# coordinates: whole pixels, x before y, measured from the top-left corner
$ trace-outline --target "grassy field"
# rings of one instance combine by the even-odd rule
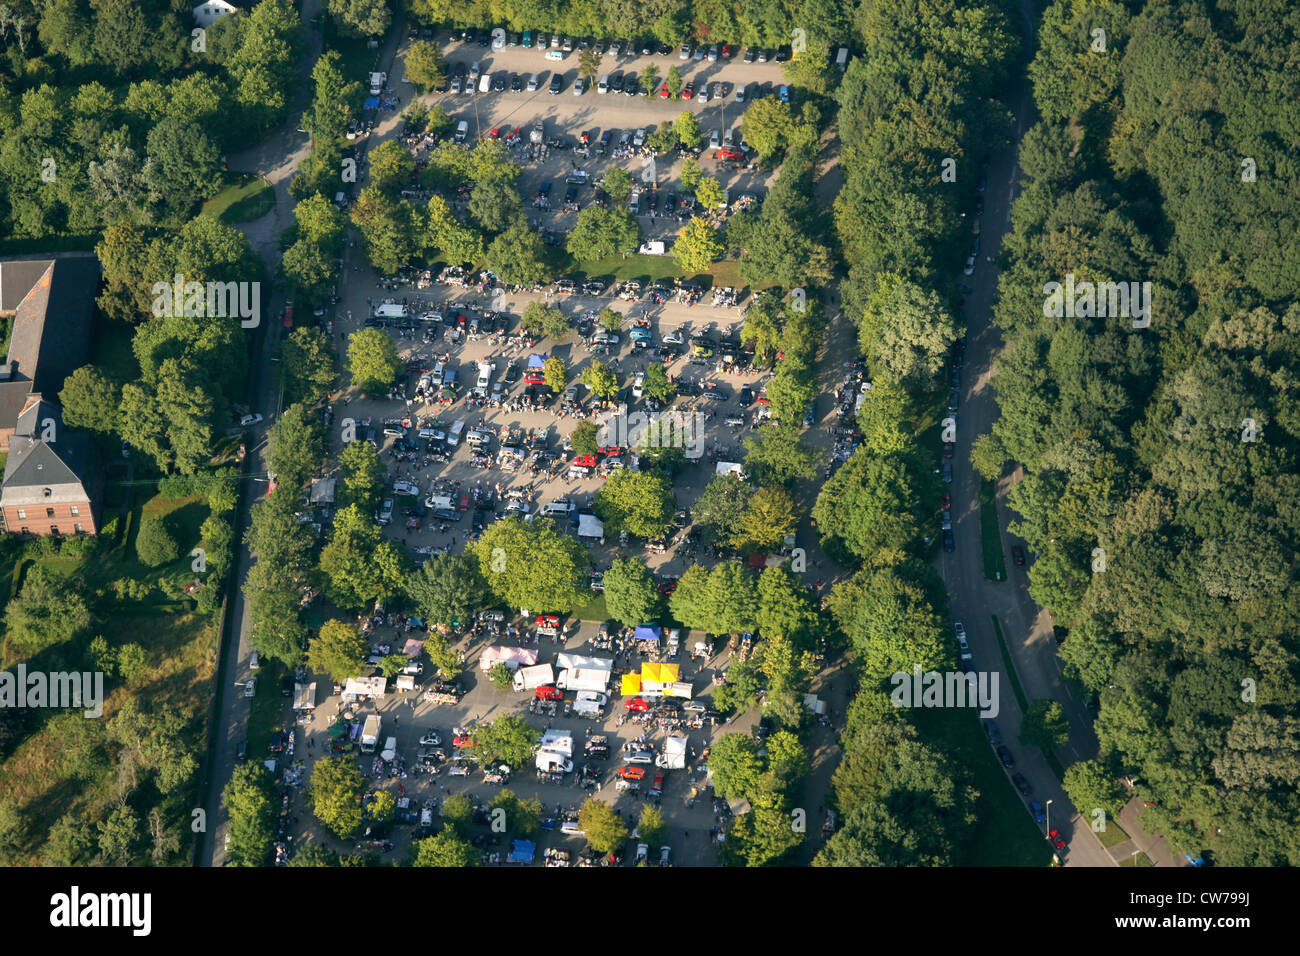
[[[1003,581],[1007,579],[1002,543],[997,517],[994,482],[981,481],[980,490],[980,523],[984,570],[987,580]]]
[[[283,727],[284,699],[280,692],[280,685],[287,673],[283,665],[276,660],[266,660],[257,672],[256,691],[251,705],[247,728],[248,752],[251,760],[255,754],[258,760],[268,754],[272,735]]]
[[[103,236],[99,233],[80,235],[57,235],[40,238],[10,238],[0,239],[0,256],[13,256],[42,253],[91,251]]]
[[[203,205],[201,214],[218,217],[223,223],[234,224],[256,220],[271,210],[275,203],[275,193],[270,184],[261,178],[248,174],[228,174],[228,180],[223,189]]]
[[[1106,821],[1106,828],[1096,834],[1099,840],[1107,850],[1129,839],[1129,835],[1115,821],[1108,818]]]
[[[1139,852],[1135,855],[1128,855],[1124,860],[1120,861],[1118,865],[1122,867],[1135,867],[1142,868],[1151,867],[1154,865],[1145,853]]]
[[[976,808],[977,819],[974,835],[954,863],[959,866],[1042,866],[1049,862],[1051,853],[1040,832],[995,757],[974,711],[962,708],[917,708],[913,712],[915,722],[924,739],[941,744],[971,771],[974,786],[979,792]]]

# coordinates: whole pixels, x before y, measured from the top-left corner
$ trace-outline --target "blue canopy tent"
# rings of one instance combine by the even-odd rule
[[[642,624],[637,627],[634,632],[634,639],[638,641],[659,641],[662,629],[657,625],[652,625]]]
[[[369,97],[363,101],[363,109],[368,110],[375,110],[379,108],[379,97]]]
[[[513,863],[532,863],[535,858],[536,843],[525,840],[514,840],[513,847],[509,860]]]
[[[530,370],[535,369],[540,370],[544,368],[545,362],[545,356],[535,353],[529,355],[527,368]]]

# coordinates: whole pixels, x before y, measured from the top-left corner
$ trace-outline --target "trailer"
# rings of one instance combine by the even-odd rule
[[[294,698],[293,711],[310,713],[314,710],[316,703],[317,683],[305,684],[297,681],[294,686]]]
[[[574,668],[565,670],[560,672],[556,685],[561,690],[604,692],[608,689],[610,678],[610,671],[597,669]]]
[[[536,757],[536,766],[539,771],[568,773],[573,770],[573,737],[570,731],[547,730],[541,739]]]
[[[370,715],[366,717],[362,730],[360,741],[361,752],[368,753],[374,752],[378,744],[380,734],[382,730],[382,718],[378,715]]]
[[[515,691],[531,691],[542,685],[555,683],[555,678],[552,666],[548,664],[520,667],[515,673],[513,681]]]
[[[592,718],[598,718],[603,714],[608,703],[607,694],[588,691],[581,691],[576,696],[572,709],[575,714]]]
[[[345,683],[343,690],[343,698],[361,699],[380,698],[386,695],[387,679],[381,675],[372,677],[360,678],[349,678]]]

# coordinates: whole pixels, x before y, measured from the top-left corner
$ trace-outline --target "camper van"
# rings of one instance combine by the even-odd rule
[[[468,122],[463,120],[458,123],[455,135],[455,142],[459,143],[463,143],[466,141],[468,133]]]
[[[488,93],[491,89],[492,74],[486,71],[479,79],[478,91],[481,93]]]
[[[447,440],[448,445],[454,448],[458,446],[466,424],[464,420],[456,420],[453,424],[449,432]]]
[[[371,96],[379,96],[382,92],[387,79],[386,73],[380,72],[371,72],[369,76],[370,87],[369,91]]]
[[[373,315],[377,318],[392,319],[405,318],[408,310],[406,306],[398,304],[386,303],[376,307]]]

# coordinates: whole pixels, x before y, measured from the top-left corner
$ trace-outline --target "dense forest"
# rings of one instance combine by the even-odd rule
[[[1300,11],[1294,4],[1163,0],[1144,5],[1056,3],[1045,12],[1031,78],[1040,116],[1019,153],[1025,179],[1005,247],[996,318],[1008,342],[993,377],[1002,414],[978,456],[986,473],[1019,462],[1025,473],[1009,499],[1036,557],[1030,575],[1032,595],[1070,629],[1061,653],[1070,670],[1098,700],[1099,759],[1069,770],[1065,785],[1078,806],[1115,807],[1119,778],[1136,779],[1149,816],[1179,851],[1209,850],[1222,865],[1283,865],[1300,863],[1300,720],[1296,717],[1300,611],[1296,597],[1300,424],[1300,305],[1298,131]],[[1150,327],[1136,329],[1128,318],[1044,317],[1044,286],[1072,274],[1079,280],[1152,283]],[[1105,26],[1105,52],[1094,49],[1097,25]]]

